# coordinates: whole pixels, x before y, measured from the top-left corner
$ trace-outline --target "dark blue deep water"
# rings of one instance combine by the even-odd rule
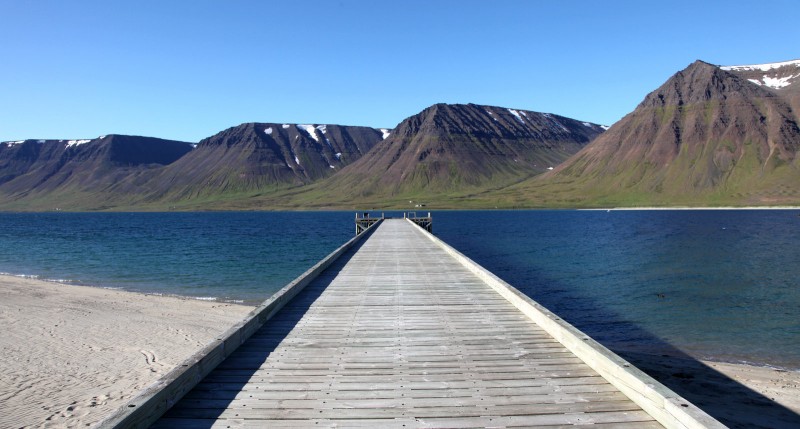
[[[800,369],[800,218],[798,210],[684,211],[435,211],[433,233],[612,349],[640,351],[748,362]],[[247,303],[261,302],[353,235],[353,212],[239,213],[84,213],[0,214],[0,272],[74,283]]]

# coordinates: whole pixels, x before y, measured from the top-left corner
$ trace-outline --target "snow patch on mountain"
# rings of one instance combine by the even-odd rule
[[[513,109],[507,109],[510,113],[514,115],[522,124],[525,124],[524,119],[523,121],[522,117],[518,111]]]
[[[71,140],[67,141],[67,147],[69,147],[81,145],[91,142],[91,140],[84,139],[82,140]]]
[[[792,61],[787,61],[775,63],[758,64],[750,65],[726,66],[721,66],[720,69],[728,71],[755,71],[753,70],[767,71],[785,66],[789,66],[793,65],[800,68],[800,60],[790,60]]]
[[[305,124],[301,124],[296,126],[299,127],[297,128],[304,130],[309,134],[311,138],[318,142],[320,141],[318,136],[316,134],[316,129],[313,125]]]
[[[796,74],[780,78],[776,78],[765,75],[762,78],[762,80],[752,79],[747,80],[760,86],[764,86],[769,87],[775,89],[780,89],[785,87],[791,85],[790,80],[800,77],[800,74]]]

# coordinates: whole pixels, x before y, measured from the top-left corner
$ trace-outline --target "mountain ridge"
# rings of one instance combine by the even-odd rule
[[[647,95],[634,111],[625,116],[591,144],[552,171],[505,193],[519,192],[547,204],[621,205],[718,204],[779,204],[796,202],[800,197],[792,186],[800,177],[796,154],[800,143],[800,127],[789,101],[775,92],[749,81],[744,77],[703,61],[696,61],[677,73],[658,88]]]
[[[250,122],[231,127],[200,141],[194,151],[159,172],[149,183],[151,190],[145,198],[149,201],[167,200],[174,201],[229,192],[236,193],[255,193],[283,187],[302,186],[332,175],[339,169],[359,158],[381,140],[384,131],[367,127],[314,124],[289,124]]]
[[[573,207],[703,205],[773,205],[800,204],[800,125],[800,60],[740,66],[719,66],[697,59],[644,97],[635,109],[609,128],[549,113],[474,104],[435,104],[403,120],[393,129],[318,124],[242,123],[195,143],[116,135],[84,140],[25,140],[0,143],[0,210],[46,210],[61,206],[77,210],[240,209],[406,207],[410,204],[447,208],[512,207]],[[154,158],[142,152],[160,141],[170,148]]]
[[[405,119],[395,127],[391,135],[380,143],[367,154],[332,177],[314,185],[317,202],[355,201],[361,198],[418,199],[432,198],[437,194],[465,193],[485,187],[501,187],[524,179],[552,168],[605,130],[601,126],[547,113],[472,104],[449,104],[439,103]]]
[[[8,203],[23,203],[27,199],[52,199],[68,202],[62,196],[78,194],[88,194],[104,192],[110,195],[114,192],[130,193],[133,189],[123,186],[129,179],[161,166],[168,165],[192,150],[191,143],[147,137],[111,134],[92,139],[62,140],[26,140],[0,144],[0,193]]]

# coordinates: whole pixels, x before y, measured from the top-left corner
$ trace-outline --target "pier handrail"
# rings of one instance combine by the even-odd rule
[[[727,427],[687,400],[634,366],[607,348],[498,277],[409,219],[405,220],[419,228],[426,236],[481,279],[559,342],[664,426],[669,429],[727,428]]]
[[[182,362],[175,368],[168,372],[129,401],[97,424],[95,428],[146,428],[150,426],[232,353],[307,285],[344,253],[360,241],[368,237],[384,219],[380,218],[362,233],[352,238],[280,290],[253,310],[241,321],[230,328],[209,344]]]

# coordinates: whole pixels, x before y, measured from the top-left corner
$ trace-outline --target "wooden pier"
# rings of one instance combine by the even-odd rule
[[[366,231],[372,226],[386,218],[382,213],[380,217],[373,217],[369,212],[365,212],[362,214],[356,212],[355,219],[355,232],[357,236]]]
[[[362,213],[356,213],[355,217],[356,235],[359,235],[373,225],[382,220],[387,219],[387,217],[382,212],[380,217],[373,216],[368,212],[364,212]],[[418,216],[416,212],[403,212],[403,218],[408,220],[417,225],[427,232],[432,232],[432,219],[430,211],[426,216]]]
[[[409,219],[382,218],[253,312],[249,318],[102,423],[100,427],[142,427],[171,428],[220,427],[367,427],[372,428],[561,426],[584,424],[618,428],[687,427],[724,427],[718,422],[445,244]]]

